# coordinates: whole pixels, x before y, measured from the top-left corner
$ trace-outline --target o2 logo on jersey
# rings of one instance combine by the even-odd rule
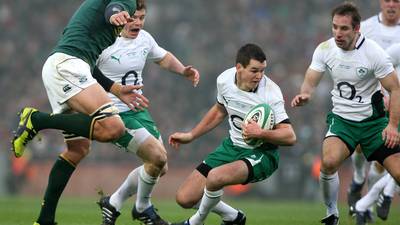
[[[358,77],[362,79],[363,78],[368,74],[368,69],[364,67],[357,67],[356,69],[356,73]]]
[[[339,91],[339,96],[342,98],[350,100],[356,99],[358,102],[363,103],[362,98],[361,96],[356,95],[356,90],[355,86],[347,82],[340,82],[337,84],[337,88]]]
[[[230,118],[231,121],[233,126],[240,131],[242,130],[241,125],[242,127],[242,123],[244,119],[237,115],[231,115]]]

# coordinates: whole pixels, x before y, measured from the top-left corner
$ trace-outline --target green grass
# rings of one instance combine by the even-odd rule
[[[324,214],[325,210],[322,203],[290,202],[283,201],[270,201],[266,199],[261,200],[226,200],[233,206],[241,209],[247,214],[247,225],[318,225],[320,219]],[[63,197],[60,202],[56,219],[59,225],[99,225],[101,220],[100,211],[98,207],[95,203],[97,199],[89,198],[77,198]],[[31,225],[37,217],[40,207],[40,199],[31,197],[2,197],[0,200],[0,224],[9,225]],[[162,200],[164,201],[155,201],[155,205],[159,210],[160,214],[166,219],[172,221],[180,221],[189,217],[195,211],[181,209],[172,201]],[[380,225],[400,225],[400,208],[396,204],[391,210],[389,218],[386,222],[378,220],[373,224]],[[121,225],[140,224],[136,221],[132,222],[130,215],[131,203],[126,203],[123,208],[122,213],[116,224]],[[349,225],[354,224],[354,220],[347,216],[347,207],[341,204],[341,225]],[[211,213],[205,224],[212,225],[220,224],[220,218]]]

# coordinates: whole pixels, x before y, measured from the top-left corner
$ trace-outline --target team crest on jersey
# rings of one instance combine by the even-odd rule
[[[356,73],[358,77],[363,78],[368,74],[368,69],[364,67],[357,67],[356,69]]]

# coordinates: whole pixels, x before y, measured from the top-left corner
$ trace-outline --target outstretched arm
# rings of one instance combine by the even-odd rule
[[[172,72],[183,75],[185,77],[192,82],[193,86],[196,87],[199,82],[200,78],[199,71],[192,66],[184,66],[172,53],[168,52],[164,58],[158,62],[156,63],[158,64],[164,69],[166,69]]]
[[[179,148],[180,144],[184,144],[189,143],[195,139],[206,133],[214,128],[220,124],[226,116],[227,114],[226,110],[223,106],[218,103],[216,103],[207,113],[199,123],[189,132],[184,133],[182,132],[177,132],[173,134],[169,137],[169,144],[173,147],[177,149]]]
[[[291,107],[302,106],[306,104],[307,104],[311,97],[316,87],[319,83],[322,77],[323,73],[321,72],[316,71],[310,68],[306,71],[305,77],[303,83],[301,87],[300,94],[296,95],[293,99],[291,103]]]

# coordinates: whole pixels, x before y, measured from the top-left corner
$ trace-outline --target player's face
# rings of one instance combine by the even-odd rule
[[[123,29],[122,34],[123,37],[135,39],[138,35],[141,29],[143,28],[145,20],[146,11],[143,9],[141,10],[136,10],[133,16],[132,17],[133,21],[126,24]]]
[[[351,50],[353,47],[355,38],[356,38],[359,31],[359,26],[353,28],[352,23],[352,19],[350,16],[346,15],[334,15],[332,22],[332,30],[336,45],[340,48],[344,50]]]
[[[380,0],[380,4],[381,10],[383,17],[384,22],[388,24],[398,25],[397,24],[400,18],[400,0]]]
[[[236,66],[237,72],[237,86],[242,90],[247,91],[251,91],[255,89],[256,89],[264,74],[265,69],[267,65],[266,61],[262,62],[256,61],[258,60],[251,59],[248,66],[247,67],[243,67],[239,62]]]

